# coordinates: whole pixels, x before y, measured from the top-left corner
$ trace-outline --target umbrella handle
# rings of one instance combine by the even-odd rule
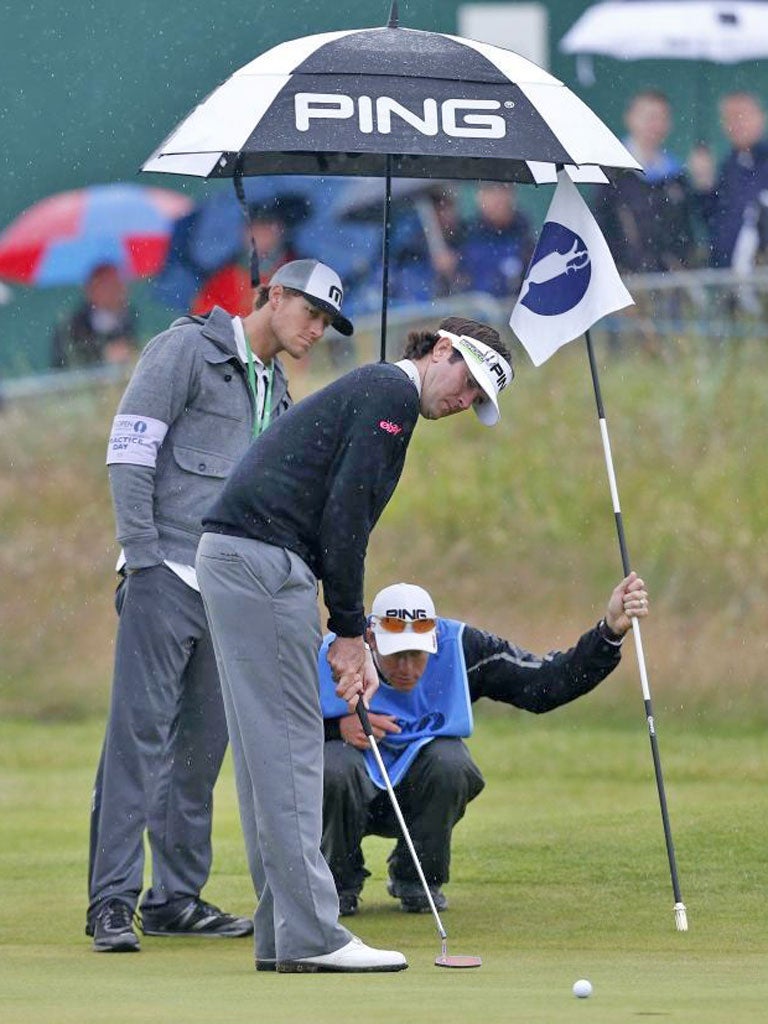
[[[255,241],[250,228],[251,221],[242,180],[243,175],[242,168],[243,159],[242,153],[238,155],[236,166],[233,175],[233,186],[247,227],[250,240],[250,276],[252,288],[259,288],[260,282],[259,259]]]

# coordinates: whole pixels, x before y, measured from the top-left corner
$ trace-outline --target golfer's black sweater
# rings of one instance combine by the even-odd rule
[[[385,362],[356,369],[292,407],[255,441],[231,473],[220,496],[203,521],[204,530],[259,540],[286,548],[299,555],[323,583],[325,602],[329,610],[328,628],[339,636],[360,636],[365,624],[363,597],[364,560],[371,531],[392,494],[402,472],[406,451],[419,414],[418,391],[401,369]]]

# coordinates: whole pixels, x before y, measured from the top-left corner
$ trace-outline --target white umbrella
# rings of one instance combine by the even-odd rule
[[[757,0],[606,0],[587,9],[561,40],[560,48],[564,53],[608,56],[625,60],[652,58],[695,59],[727,64],[768,57],[768,3]]]

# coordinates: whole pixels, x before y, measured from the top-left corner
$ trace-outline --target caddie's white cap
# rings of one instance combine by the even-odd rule
[[[329,266],[317,260],[311,259],[302,259],[286,263],[276,271],[269,282],[270,286],[280,284],[300,292],[308,298],[312,305],[332,315],[332,324],[335,329],[345,336],[353,335],[353,324],[340,313],[343,297],[342,283],[337,273]]]
[[[449,338],[453,346],[462,356],[473,377],[485,393],[485,397],[476,399],[472,406],[480,422],[487,426],[494,426],[500,418],[498,395],[513,380],[514,374],[512,366],[499,352],[483,342],[466,335],[459,336],[444,330],[438,330],[437,335]]]
[[[416,585],[404,583],[398,583],[380,590],[375,597],[371,610],[371,623],[376,640],[377,649],[384,656],[406,650],[419,650],[433,654],[437,652],[436,617],[434,602],[426,590]],[[403,632],[393,632],[384,628],[381,619],[393,619],[402,621],[404,626]],[[414,632],[414,623],[424,623],[432,621],[432,628],[422,632]]]

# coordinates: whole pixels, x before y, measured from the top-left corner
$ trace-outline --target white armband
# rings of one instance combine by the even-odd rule
[[[168,430],[168,424],[154,418],[135,414],[119,414],[114,419],[107,449],[106,464],[128,464],[153,467],[156,465],[157,453]]]

